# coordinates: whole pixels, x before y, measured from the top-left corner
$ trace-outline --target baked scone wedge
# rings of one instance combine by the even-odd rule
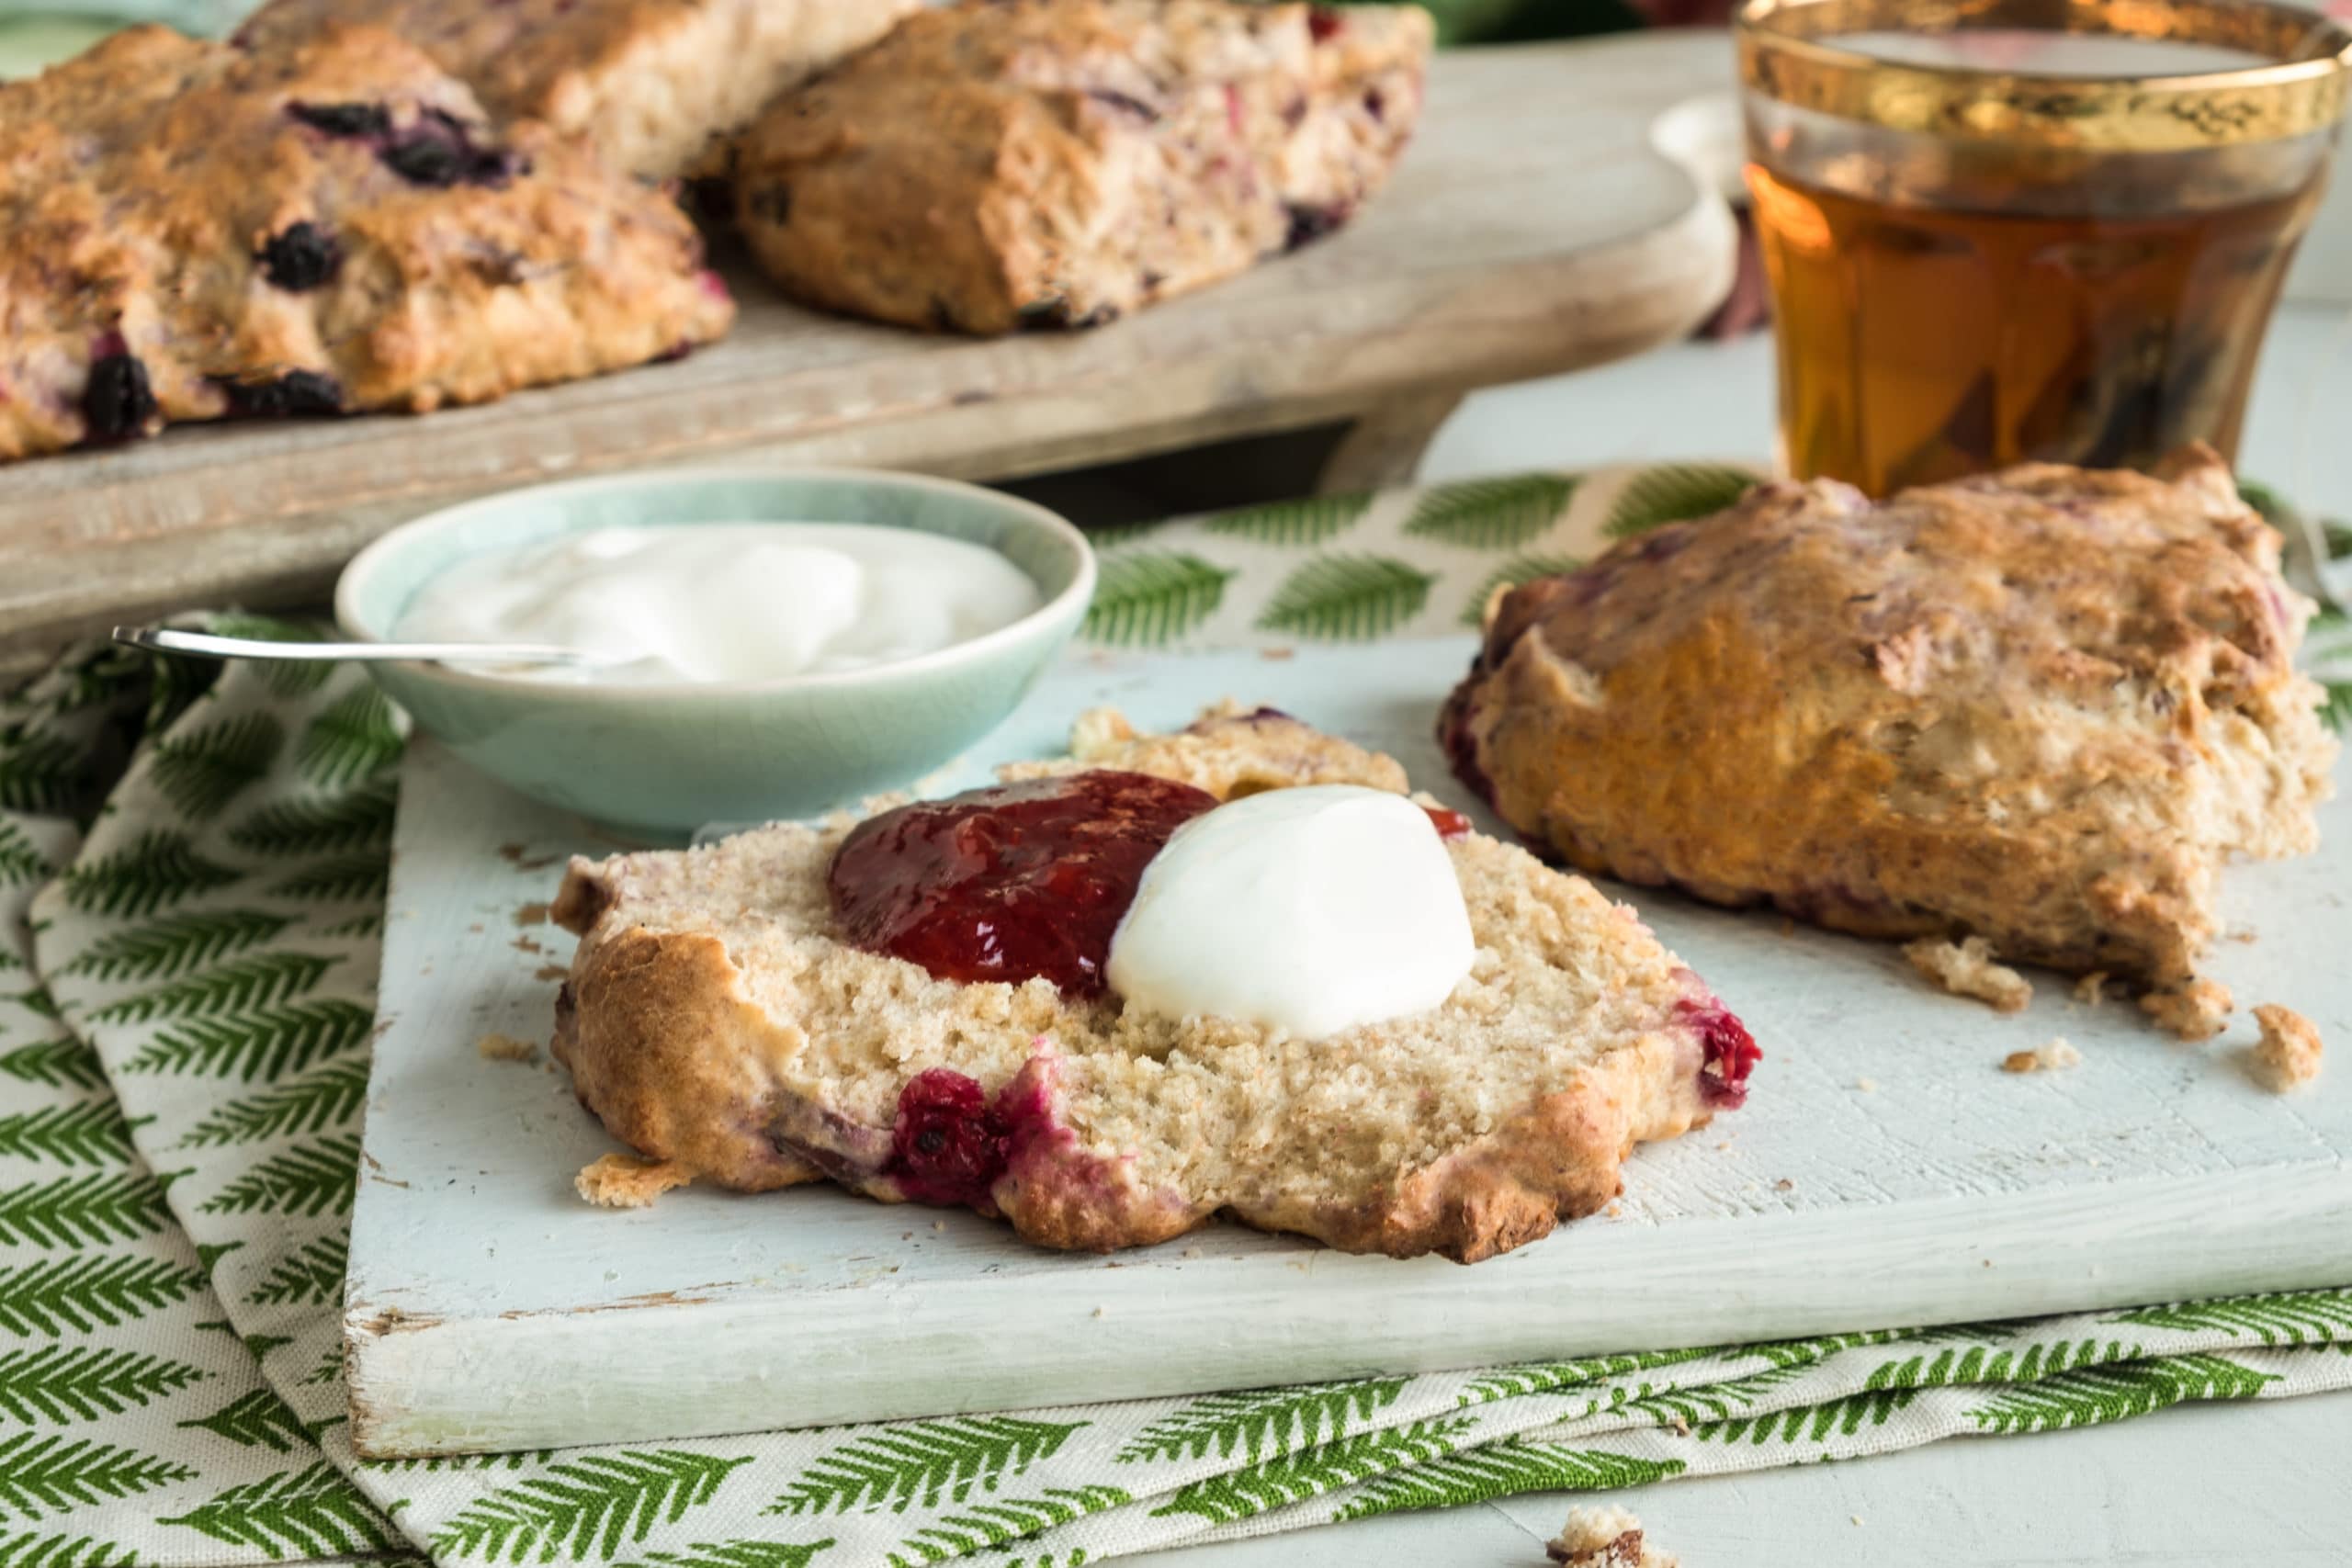
[[[237,41],[262,50],[304,41],[337,26],[365,23],[396,33],[471,86],[483,107],[498,119],[535,119],[587,140],[614,166],[653,179],[717,170],[717,151],[771,99],[883,36],[921,0],[271,0],[240,27]]]
[[[1877,938],[1980,936],[2003,959],[2109,974],[2150,989],[2149,1010],[2192,1037],[2217,1029],[2227,994],[2194,968],[2217,930],[2215,886],[2225,861],[2309,852],[2337,749],[2319,718],[2320,689],[2291,662],[2313,606],[2281,580],[2278,537],[2239,497],[2225,465],[2201,447],[2177,456],[2162,478],[2036,464],[1871,502],[1837,482],[1765,484],[1724,513],[1625,541],[1583,569],[1515,589],[1488,607],[1483,650],[1443,711],[1440,734],[1459,774],[1523,835],[1578,867],[1734,906],[1766,901],[1800,919]]]
[[[917,327],[994,335],[1025,326],[1090,326],[1225,277],[1339,227],[1384,184],[1419,118],[1432,24],[1419,7],[1241,3],[1238,0],[968,0],[916,15],[878,45],[768,107],[733,149],[738,221],[758,261],[789,294],[820,306]]]
[[[726,288],[703,266],[700,237],[669,196],[601,165],[586,147],[530,122],[493,130],[467,88],[391,34],[356,28],[264,54],[144,26],[121,32],[34,79],[0,85],[0,288],[8,326],[0,348],[0,459],[152,434],[166,423],[244,414],[310,414],[481,401],[526,386],[579,378],[672,355],[721,335],[733,317]]]
[[[1309,1041],[1222,1019],[1144,1017],[1110,996],[1080,1000],[1046,981],[964,984],[844,942],[828,897],[828,869],[853,824],[768,826],[707,848],[573,861],[553,909],[582,940],[559,1001],[554,1048],[583,1104],[652,1166],[592,1167],[582,1190],[625,1201],[685,1177],[752,1191],[824,1177],[876,1199],[968,1205],[1047,1247],[1103,1250],[1165,1240],[1224,1213],[1262,1228],[1302,1233],[1345,1250],[1477,1260],[1530,1242],[1617,1194],[1621,1162],[1637,1142],[1672,1137],[1740,1102],[1758,1051],[1744,1027],[1626,908],[1515,847],[1464,831],[1448,841],[1478,950],[1470,976],[1435,1010]],[[1113,715],[1085,721],[1075,758],[1023,775],[1148,772],[1227,798],[1315,782],[1403,791],[1398,765],[1271,711],[1215,713],[1177,736],[1137,737]]]

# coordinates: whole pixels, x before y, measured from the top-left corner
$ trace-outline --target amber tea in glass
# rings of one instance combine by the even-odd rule
[[[2352,38],[2306,11],[2230,0],[1758,0],[1740,18],[1754,220],[1772,291],[1779,354],[1782,465],[1798,477],[1835,476],[1878,494],[2031,458],[2143,468],[2194,439],[2233,455],[2260,342],[2288,265],[2322,193],[2335,138]]]

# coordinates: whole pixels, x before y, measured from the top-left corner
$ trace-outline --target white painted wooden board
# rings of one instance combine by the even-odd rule
[[[421,740],[404,773],[377,1050],[346,1295],[355,1440],[364,1453],[422,1453],[560,1445],[1067,1403],[1846,1329],[2024,1314],[2352,1279],[2352,1072],[2342,1062],[2303,1096],[2272,1098],[2240,1070],[2248,1026],[2200,1049],[2170,1042],[2125,1007],[2080,1008],[2052,976],[2029,1012],[2009,1018],[1925,988],[1893,949],[1638,891],[1644,916],[1747,1021],[1767,1052],[1747,1109],[1630,1160],[1621,1208],[1486,1264],[1359,1258],[1227,1226],[1112,1258],[1039,1252],[974,1215],[883,1205],[820,1187],[749,1198],[688,1189],[637,1213],[590,1210],[571,1193],[572,1173],[613,1145],[551,1070],[481,1060],[474,1042],[489,1030],[544,1040],[568,937],[516,915],[552,896],[560,853],[605,849],[581,824],[510,795]],[[1063,665],[944,788],[980,781],[985,761],[1051,751],[1079,708],[1110,700],[1147,725],[1173,725],[1220,695],[1267,701],[1403,759],[1416,781],[1464,805],[1429,736],[1430,716],[1471,651],[1464,637],[1295,655],[1085,656]],[[2342,1053],[2352,1029],[2352,801],[2326,807],[2319,857],[2233,871],[2226,908],[2257,940],[2220,943],[2212,965],[2245,1004],[2278,999],[2308,1013]],[[2086,1057],[2070,1074],[2006,1076],[2000,1057],[2063,1033]]]

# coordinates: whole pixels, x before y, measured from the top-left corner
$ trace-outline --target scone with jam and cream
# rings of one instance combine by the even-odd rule
[[[1396,763],[1262,709],[1216,712],[1173,736],[1137,736],[1113,714],[1089,716],[1069,761],[1013,770],[1004,784],[823,827],[773,825],[706,848],[573,862],[554,913],[582,939],[559,1000],[555,1048],[584,1104],[651,1165],[606,1160],[583,1174],[583,1192],[625,1202],[688,1179],[752,1191],[824,1178],[878,1199],[972,1207],[1052,1247],[1109,1249],[1176,1236],[1220,1213],[1352,1251],[1481,1259],[1525,1244],[1610,1201],[1634,1144],[1675,1136],[1740,1103],[1759,1051],[1743,1026],[1623,905],[1409,796]]]
[[[2319,719],[2320,688],[2292,663],[2312,605],[2281,581],[2278,536],[2240,500],[2225,465],[2204,448],[2181,454],[2163,478],[2037,464],[1872,501],[1838,482],[1765,484],[1724,513],[1626,540],[1584,568],[1513,590],[1488,608],[1482,652],[1444,710],[1440,733],[1459,773],[1522,834],[1580,868],[1735,905],[1767,901],[1795,917],[1871,937],[1982,939],[1995,956],[2132,981],[2159,1021],[2191,1038],[2216,1032],[2230,999],[2195,964],[2218,931],[2215,887],[2227,859],[2308,853],[2337,748]]]
[[[1418,122],[1433,25],[1413,6],[1318,6],[1215,0],[966,0],[913,16],[881,43],[770,107],[732,149],[739,223],[761,265],[788,293],[816,305],[917,327],[994,335],[1023,327],[1091,326],[1239,272],[1344,224],[1384,183]]]
[[[165,423],[233,416],[290,416],[471,402],[682,353],[725,332],[733,311],[689,220],[665,194],[601,165],[585,147],[529,122],[494,130],[467,88],[393,35],[367,28],[328,31],[303,44],[260,53],[143,26],[120,32],[34,79],[0,85],[0,287],[7,333],[0,348],[0,458],[151,435]]]

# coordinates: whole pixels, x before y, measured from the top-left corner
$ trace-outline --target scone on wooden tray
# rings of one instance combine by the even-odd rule
[[[775,824],[700,849],[573,861],[554,915],[582,939],[560,998],[554,1048],[583,1104],[652,1166],[592,1167],[582,1191],[623,1202],[684,1177],[754,1191],[824,1178],[877,1199],[972,1207],[1052,1247],[1108,1249],[1174,1237],[1220,1213],[1355,1251],[1478,1259],[1526,1244],[1617,1194],[1621,1162],[1637,1142],[1672,1137],[1741,1102],[1758,1050],[1743,1026],[1624,907],[1447,813],[1418,814],[1398,765],[1271,711],[1218,710],[1176,736],[1137,736],[1113,714],[1082,722],[1077,755],[986,793],[820,827]],[[1460,888],[1464,975],[1419,1011],[1307,1036],[1223,1016],[1151,1011],[1110,988],[1084,950],[1133,899],[1140,921],[1159,840],[1140,849],[1144,892],[1111,874],[1143,812],[1176,802],[1189,822],[1306,801],[1312,784],[1411,818],[1437,875]],[[900,892],[912,917],[891,953],[873,950],[874,918]],[[1022,983],[967,976],[1027,971]]]
[[[918,327],[993,335],[1025,326],[1090,326],[1232,275],[1340,226],[1384,182],[1418,121],[1432,26],[1419,8],[1198,0],[966,0],[911,17],[882,43],[769,107],[734,148],[738,219],[759,263],[790,294],[817,305]]]
[[[585,137],[616,167],[659,179],[695,170],[721,138],[741,128],[772,98],[885,34],[922,0],[271,0],[240,28],[238,41],[265,50],[305,40],[340,24],[365,23],[397,33],[471,86],[486,109],[502,119],[529,118]]]
[[[1998,958],[2112,975],[2149,988],[2149,1011],[2197,1038],[2217,1030],[2227,995],[2194,965],[2217,931],[2215,885],[2226,860],[2309,852],[2337,747],[2318,717],[2319,688],[2291,662],[2313,606],[2281,581],[2278,536],[2244,504],[2220,458],[2201,447],[2177,457],[2163,479],[2038,464],[1872,502],[1837,482],[1765,484],[1724,513],[1623,542],[1581,570],[1520,587],[1489,607],[1482,652],[1443,711],[1440,735],[1459,773],[1522,834],[1579,867],[1735,906],[1765,900],[1803,919],[1879,938],[1980,937]]]
[[[7,306],[7,340],[0,348],[0,458],[151,434],[168,421],[438,407],[638,364],[718,337],[733,316],[727,291],[702,264],[699,236],[669,197],[599,164],[586,147],[530,123],[492,130],[469,92],[409,45],[378,29],[333,30],[301,46],[260,54],[148,26],[125,30],[36,78],[0,86],[0,295]]]

